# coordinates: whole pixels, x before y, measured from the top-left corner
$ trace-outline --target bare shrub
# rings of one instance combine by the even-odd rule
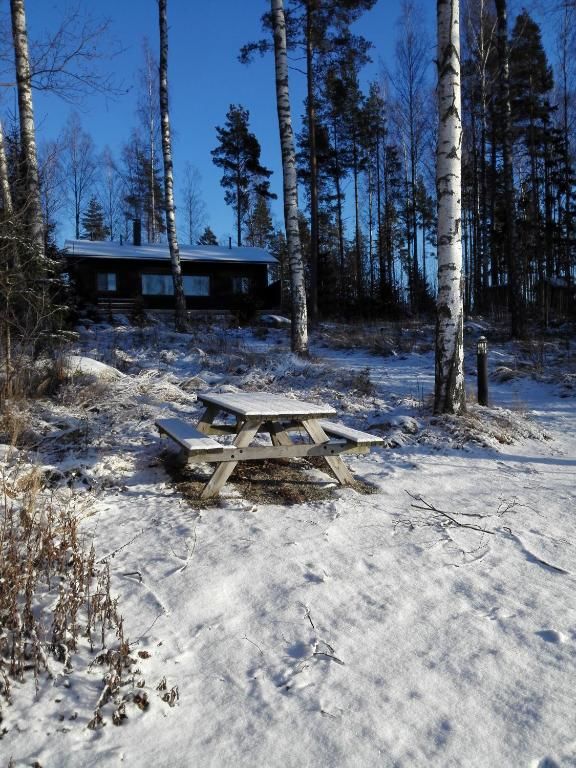
[[[104,667],[103,688],[97,701],[92,728],[104,722],[103,707],[113,698],[112,722],[120,723],[126,715],[126,703],[134,701],[140,710],[145,708],[143,694],[118,697],[120,688],[129,682],[131,686],[143,687],[144,683],[129,672],[136,660],[131,657],[116,599],[111,596],[108,562],[96,562],[93,548],[84,542],[80,532],[81,508],[75,493],[67,488],[48,488],[43,470],[22,462],[6,463],[0,475],[0,585],[0,700],[10,701],[13,695],[11,679],[23,683],[31,678],[39,691],[41,675],[71,674],[79,654],[100,651],[89,668]]]

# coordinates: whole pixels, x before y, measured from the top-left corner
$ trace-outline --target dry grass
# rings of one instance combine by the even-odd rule
[[[343,326],[335,325],[322,328],[320,335],[320,340],[331,348],[349,350],[361,348],[365,349],[376,355],[387,356],[398,354],[416,352],[423,353],[433,349],[433,335],[428,327],[409,321],[398,323],[387,322],[375,325],[365,323]]]
[[[236,492],[245,500],[260,504],[292,505],[323,501],[334,498],[335,480],[320,478],[316,469],[331,475],[330,469],[322,457],[313,457],[308,459],[274,460],[239,462],[225,487],[224,494],[227,488]],[[165,463],[175,487],[191,505],[197,508],[216,506],[220,503],[218,498],[205,500],[200,499],[200,493],[210,476],[212,469],[204,465],[178,466],[172,453],[165,457]],[[374,493],[376,489],[372,485],[356,479],[353,489],[362,494]]]
[[[134,662],[130,653],[116,599],[111,596],[108,562],[97,562],[93,548],[80,534],[80,522],[87,510],[85,494],[81,497],[67,489],[49,488],[43,470],[16,459],[6,463],[0,476],[0,585],[0,723],[2,719],[2,700],[9,703],[27,681],[32,680],[39,691],[41,678],[72,674],[82,655],[99,653],[93,659],[91,666],[101,667],[103,674],[103,687],[96,704],[91,728],[104,723],[103,707],[110,702],[112,722],[122,721],[117,709],[127,701],[120,691]]]

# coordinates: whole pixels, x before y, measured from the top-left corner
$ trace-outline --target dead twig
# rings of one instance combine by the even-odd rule
[[[448,521],[448,523],[460,528],[464,528],[487,534],[494,535],[495,532],[474,524],[466,523],[460,521],[447,512],[439,509],[425,500],[419,495],[412,494],[408,491],[405,492],[414,500],[424,506],[420,506],[417,504],[411,504],[411,508],[422,511],[431,512],[444,518]]]

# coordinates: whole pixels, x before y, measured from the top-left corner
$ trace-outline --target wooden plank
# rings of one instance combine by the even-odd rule
[[[221,409],[245,418],[266,420],[316,418],[334,415],[336,411],[330,406],[292,399],[281,395],[262,393],[213,393],[206,392],[196,395],[201,402],[214,405]]]
[[[344,485],[349,485],[354,483],[354,477],[339,456],[325,456],[326,461],[334,473],[340,483]],[[329,438],[317,420],[312,419],[310,420],[303,420],[303,425],[315,444],[320,444],[329,442]]]
[[[211,426],[215,418],[219,411],[219,409],[212,405],[208,405],[205,409],[198,422],[197,427],[198,431],[204,434],[209,434],[211,430]]]
[[[315,456],[335,456],[351,449],[355,451],[364,449],[357,449],[345,440],[332,440],[319,445],[309,443],[305,443],[285,445],[251,446],[240,448],[232,446],[224,446],[223,451],[216,453],[188,452],[188,461],[193,463],[195,458],[203,462],[234,462],[255,460],[280,459]]]
[[[274,446],[290,446],[294,444],[290,436],[283,426],[276,422],[267,422],[264,426],[269,432]]]
[[[235,460],[227,462],[223,462],[219,464],[209,481],[202,491],[201,498],[206,499],[217,495],[229,477],[238,462]],[[235,448],[243,448],[248,446],[258,431],[261,425],[261,420],[247,420],[243,425],[234,441]]]
[[[177,418],[169,418],[165,419],[159,419],[155,423],[160,432],[167,435],[189,452],[194,452],[197,454],[204,452],[217,453],[223,451],[223,446],[212,438],[208,437],[191,425]]]
[[[345,425],[323,420],[318,422],[326,434],[344,438],[349,441],[359,445],[370,445],[384,442],[383,438],[358,430],[349,427]]]

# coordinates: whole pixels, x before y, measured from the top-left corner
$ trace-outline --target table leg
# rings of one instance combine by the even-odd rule
[[[282,446],[286,446],[293,445],[293,442],[287,431],[284,429],[280,423],[272,422],[268,422],[265,426],[269,431],[273,445]]]
[[[354,477],[339,456],[325,456],[324,458],[336,476],[339,482],[344,485],[350,485],[354,483]],[[303,420],[303,427],[316,444],[327,442],[329,438],[322,428],[319,422],[315,419]]]
[[[219,463],[216,469],[201,493],[200,498],[207,499],[217,495],[238,463],[237,461],[232,461]],[[254,421],[247,420],[243,425],[233,442],[234,446],[239,448],[248,446],[260,428],[262,420]]]
[[[219,408],[213,405],[209,404],[200,418],[197,425],[197,429],[204,434],[209,434],[210,427],[219,411]]]

